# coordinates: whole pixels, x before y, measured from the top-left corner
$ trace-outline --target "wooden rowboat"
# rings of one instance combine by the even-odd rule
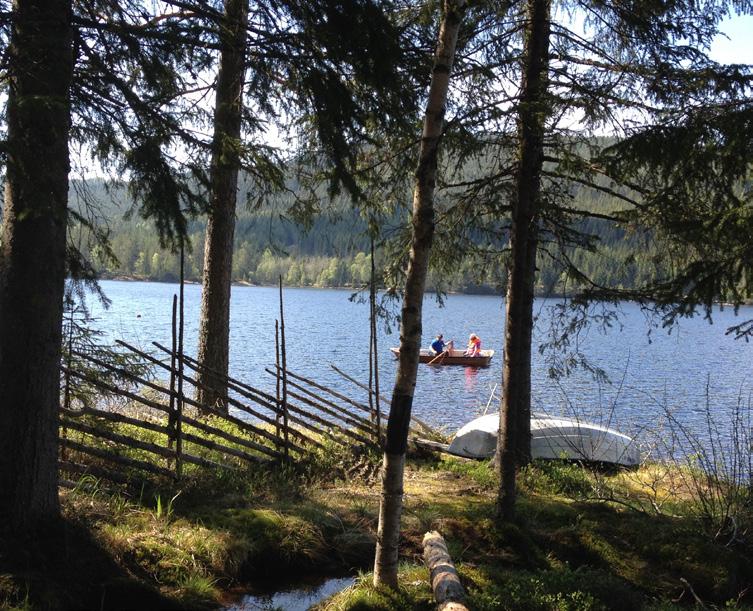
[[[464,356],[464,350],[457,350],[447,351],[440,356],[429,349],[420,349],[419,362],[436,365],[455,365],[477,367],[488,367],[494,354],[494,350],[481,350],[480,356],[472,357]],[[399,354],[399,348],[390,348],[396,358]]]

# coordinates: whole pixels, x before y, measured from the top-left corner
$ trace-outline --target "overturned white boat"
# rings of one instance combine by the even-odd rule
[[[636,443],[631,437],[609,428],[575,419],[535,414],[531,416],[531,449],[533,458],[582,460],[592,462],[609,463],[627,466],[637,466],[640,461],[640,453]],[[475,419],[460,428],[447,449],[448,453],[469,458],[489,458],[495,454],[499,424],[499,413],[492,413]]]

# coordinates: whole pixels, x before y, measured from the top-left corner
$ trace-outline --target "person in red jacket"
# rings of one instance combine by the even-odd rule
[[[472,333],[469,338],[468,345],[466,350],[463,356],[470,356],[472,357],[481,356],[481,340],[476,334]]]

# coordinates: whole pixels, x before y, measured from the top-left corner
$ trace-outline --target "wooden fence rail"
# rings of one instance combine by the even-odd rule
[[[304,386],[288,380],[288,385],[301,391],[308,396],[308,399],[301,398],[299,394],[295,396],[307,402],[314,407],[354,427],[361,429],[366,432],[373,434],[376,429],[374,424],[368,420],[352,414],[347,409],[343,408],[335,403],[324,398],[308,389]],[[275,372],[269,369],[264,370],[271,375],[276,375]],[[289,377],[293,377],[294,373],[288,372]]]
[[[294,393],[288,391],[287,395],[335,419],[335,421],[329,420],[311,411],[289,401],[287,403],[288,418],[289,422],[312,431],[321,436],[327,436],[329,431],[333,431],[367,445],[374,445],[374,439],[357,434],[336,421],[343,421],[350,426],[360,425],[364,423],[369,426],[368,434],[374,435],[374,430],[370,422],[363,420],[357,420],[349,416],[345,419],[340,414],[328,409],[327,405],[320,405]],[[260,406],[265,407],[273,412],[278,418],[282,411],[276,407],[277,398],[267,393],[228,376],[228,388],[234,392]],[[273,423],[245,405],[229,397],[228,402],[231,406],[236,407],[270,423]],[[185,364],[190,368],[196,371],[204,369],[211,373],[212,369],[203,367],[193,358],[184,356]],[[290,436],[301,436],[300,432],[294,427],[289,427]],[[154,341],[156,347],[169,354],[169,349]],[[308,442],[323,448],[321,444],[310,438],[303,436]],[[287,385],[294,385],[288,380]],[[268,369],[267,373],[275,374]],[[333,438],[338,441],[337,437]]]
[[[167,355],[168,363],[126,342],[117,340],[121,347],[147,364],[169,374],[169,387],[152,378],[80,351],[72,351],[72,356],[88,363],[88,374],[66,365],[62,367],[68,385],[74,379],[100,389],[110,396],[126,400],[143,410],[86,408],[80,410],[69,409],[67,399],[60,411],[61,437],[61,470],[79,475],[86,473],[118,483],[133,481],[135,471],[168,478],[181,478],[183,463],[209,469],[236,469],[244,465],[253,469],[285,460],[292,454],[300,458],[314,450],[326,450],[324,438],[346,447],[356,444],[378,448],[378,432],[375,424],[360,413],[370,413],[368,407],[310,379],[278,367],[265,370],[279,379],[284,375],[286,392],[280,398],[229,376],[225,380],[232,395],[227,398],[227,411],[204,405],[185,394],[184,388],[203,388],[191,372],[212,371],[191,357],[154,342],[154,346]],[[124,388],[91,372],[92,367],[126,382]],[[211,459],[195,451],[200,448],[233,461]],[[133,426],[132,434],[112,430],[112,424]],[[69,452],[99,461],[88,464],[81,458],[70,460]],[[148,432],[149,441],[139,438],[138,430]],[[230,432],[224,424],[232,425]]]

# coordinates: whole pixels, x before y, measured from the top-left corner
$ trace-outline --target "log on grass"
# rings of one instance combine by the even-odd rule
[[[101,439],[125,446],[132,449],[148,452],[161,457],[175,459],[175,454],[174,450],[161,446],[151,442],[138,439],[99,427],[89,425],[79,421],[68,418],[61,418],[60,423],[70,429]]]
[[[93,385],[119,396],[125,397],[135,402],[165,413],[169,413],[169,408],[157,402],[128,391],[121,389],[97,379],[96,378],[68,368],[61,365],[60,369],[65,373],[83,380]]]
[[[288,370],[284,370],[284,373],[319,390],[327,393],[334,397],[351,405],[367,413],[370,413],[370,409],[368,405],[355,401],[344,395],[303,376],[294,373]]]
[[[228,388],[236,392],[250,400],[269,409],[279,417],[283,416],[281,411],[276,408],[277,398],[228,376]],[[334,429],[340,432],[344,430],[336,424],[314,416],[307,411],[288,403],[288,412],[297,413],[318,423],[321,427],[312,424],[303,419],[295,417],[289,413],[288,417],[289,421],[317,434],[326,435],[328,429]],[[325,446],[290,426],[289,431],[291,435],[296,436],[304,441],[321,449],[325,449]],[[188,366],[196,371],[205,369],[211,373],[217,373],[212,369],[206,367],[190,357],[183,355],[184,360]],[[229,404],[241,410],[256,416],[257,414],[241,403],[229,399]],[[169,354],[169,349],[156,342],[152,342],[155,346]],[[134,349],[123,342],[119,342],[127,347]],[[337,438],[333,437],[336,442],[341,443]],[[298,449],[294,444],[291,449]]]
[[[274,458],[278,458],[278,454],[273,449],[253,441],[235,436],[223,430],[187,416],[183,416],[183,424],[188,425],[208,434],[220,437],[228,441],[263,453],[268,454]]]
[[[227,376],[228,388],[259,405],[268,409],[278,417],[282,417],[282,411],[277,409],[276,404],[277,399],[270,395]],[[228,398],[229,405],[247,413],[269,424],[277,426],[276,421],[255,411],[241,402]],[[321,449],[325,449],[324,445],[295,428],[290,427],[289,431],[290,435],[295,437],[306,444],[312,445]],[[221,375],[211,368],[202,365],[190,357],[183,355],[183,359],[186,365],[195,371],[204,370],[215,375]],[[322,434],[321,430],[289,415],[289,420],[317,434]],[[304,454],[307,450],[290,442],[290,448]],[[156,342],[152,342],[155,346],[169,354],[169,349]],[[193,384],[194,380],[186,376],[187,381]]]
[[[112,422],[130,425],[148,430],[169,436],[171,432],[169,427],[146,420],[141,420],[115,412],[111,412],[90,408],[85,408],[79,411],[69,410],[64,408],[60,408],[60,413],[69,418],[77,419],[86,416],[90,416],[103,419]]]
[[[327,420],[311,412],[289,403],[288,404],[288,411],[299,414],[304,418],[308,419],[321,425],[325,429],[319,432],[324,433],[328,430],[333,430],[341,434],[357,441],[363,444],[375,446],[375,442],[333,422]],[[316,404],[304,400],[303,403],[311,403],[312,407],[319,408]],[[293,421],[293,417],[289,416],[289,420]],[[332,437],[336,442],[338,437]]]
[[[424,561],[430,572],[430,580],[438,611],[469,611],[465,604],[466,598],[465,592],[461,583],[456,569],[448,552],[444,538],[437,531],[431,531],[426,533],[423,540],[424,554]]]
[[[366,445],[376,446],[376,442],[372,439],[363,436],[351,429],[346,428],[338,424],[330,422],[321,417],[320,422],[329,422],[331,428],[335,428],[347,436]],[[289,396],[321,412],[327,413],[320,404],[309,400],[302,396],[292,391],[287,391]],[[303,412],[306,417],[316,420],[315,415],[304,410],[298,410]],[[337,415],[327,414],[332,417],[337,418]]]

